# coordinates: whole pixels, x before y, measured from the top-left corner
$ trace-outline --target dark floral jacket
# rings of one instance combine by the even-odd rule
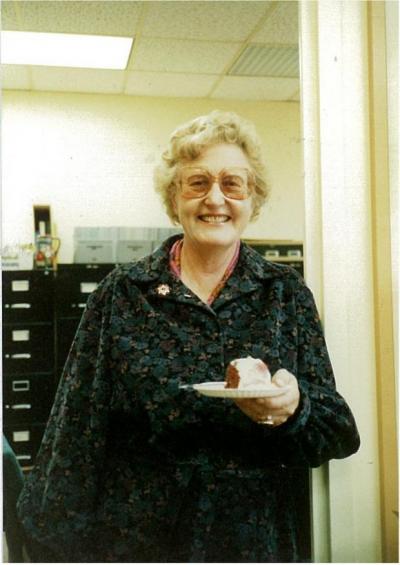
[[[79,562],[267,562],[303,560],[299,510],[296,505],[296,470],[318,466],[332,458],[345,458],[359,448],[359,436],[351,411],[336,389],[333,374],[313,297],[302,278],[290,267],[269,263],[243,242],[237,267],[210,308],[189,291],[168,269],[168,253],[175,235],[153,254],[133,264],[120,266],[107,276],[89,298],[58,389],[35,469],[31,472],[19,500],[19,515],[29,538],[43,549],[37,560]],[[273,429],[253,423],[231,400],[206,397],[178,387],[184,384],[223,380],[226,367],[232,359],[249,355],[265,360],[272,373],[283,366],[297,377],[302,399],[296,414],[284,424]]]

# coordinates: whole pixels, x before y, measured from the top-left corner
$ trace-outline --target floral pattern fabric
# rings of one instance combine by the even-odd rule
[[[90,296],[65,367],[34,470],[29,475],[19,500],[19,516],[30,539],[38,544],[37,560],[80,562],[301,562],[302,535],[296,503],[296,474],[298,470],[318,466],[330,459],[347,457],[358,449],[359,438],[352,412],[337,390],[313,296],[301,277],[290,267],[269,263],[245,244],[241,244],[239,259],[232,274],[210,307],[193,294],[168,268],[169,252],[176,235],[151,255],[135,263],[115,268]],[[297,413],[281,426],[271,428],[253,423],[231,400],[205,397],[184,389],[180,385],[223,379],[229,361],[249,355],[265,360],[272,373],[283,366],[297,377],[302,398]]]

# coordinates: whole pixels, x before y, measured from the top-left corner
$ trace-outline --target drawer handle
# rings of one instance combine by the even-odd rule
[[[22,431],[17,431],[13,432],[13,441],[14,443],[21,442],[25,442],[30,441],[30,432],[29,430],[26,430]]]
[[[296,257],[301,258],[302,256],[302,251],[300,250],[288,250],[287,255],[289,257]]]
[[[11,288],[13,292],[25,292],[29,291],[30,286],[29,281],[30,280],[15,280],[11,282]]]
[[[31,386],[29,381],[13,381],[12,384],[12,388],[13,392],[24,392],[28,390],[30,390]]]
[[[30,330],[13,330],[12,333],[12,341],[16,342],[29,341],[30,339]]]
[[[30,461],[32,460],[32,456],[28,455],[16,455],[16,459],[19,461]]]
[[[14,410],[30,410],[32,407],[32,405],[30,404],[15,404],[10,407]]]
[[[31,308],[31,304],[29,303],[14,303],[12,304],[6,304],[5,306],[6,308],[17,309],[29,309]]]
[[[80,285],[80,292],[83,294],[89,294],[95,290],[97,289],[98,283],[94,282],[81,282]]]
[[[11,357],[13,359],[29,359],[31,358],[31,354],[29,353],[22,353],[18,354],[12,354]],[[7,354],[6,357],[8,357]]]
[[[12,391],[14,392],[29,391],[30,389],[30,382],[27,380],[20,380],[16,381],[16,380],[12,382]]]

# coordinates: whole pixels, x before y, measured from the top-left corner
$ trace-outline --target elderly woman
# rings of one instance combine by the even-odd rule
[[[163,198],[169,217],[183,227],[183,235],[170,238],[153,254],[137,262],[117,267],[90,296],[61,380],[35,469],[30,474],[19,502],[19,514],[28,537],[33,560],[75,562],[266,562],[303,560],[299,511],[295,503],[296,469],[318,466],[329,459],[347,457],[360,447],[355,421],[344,399],[337,393],[325,342],[311,292],[292,268],[270,263],[239,240],[248,222],[256,217],[267,195],[259,142],[252,127],[234,114],[215,111],[180,127],[173,134],[156,173],[156,186]],[[273,397],[234,400],[201,396],[184,385],[223,380],[229,361],[248,356],[265,361],[281,394]]]

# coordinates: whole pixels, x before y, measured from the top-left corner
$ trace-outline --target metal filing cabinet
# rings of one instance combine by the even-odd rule
[[[3,430],[22,467],[28,469],[33,465],[53,401],[55,389],[54,364],[54,273],[50,271],[2,271],[3,285],[3,413]]]
[[[88,265],[84,264],[60,265],[58,271],[3,271],[3,354],[3,430],[22,467],[26,472],[33,466],[43,435],[60,377],[88,297],[98,284],[115,266],[114,264]]]

